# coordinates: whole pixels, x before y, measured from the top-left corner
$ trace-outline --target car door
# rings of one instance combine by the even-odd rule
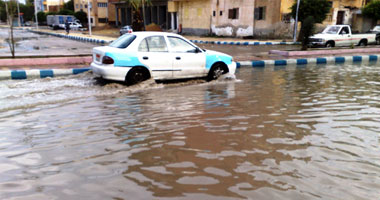
[[[339,39],[337,40],[338,42],[337,41],[337,46],[350,46],[352,43],[352,39],[351,34],[348,27],[342,27],[339,33]]]
[[[148,36],[141,41],[138,48],[138,58],[141,63],[146,66],[150,69],[152,73],[152,77],[155,79],[171,79],[173,76],[172,59],[170,58],[168,48],[164,36]]]
[[[206,67],[206,57],[204,52],[197,47],[188,42],[182,38],[174,36],[169,36],[167,37],[170,48],[171,58],[173,62],[173,78],[182,78],[201,77],[206,76],[207,72]]]

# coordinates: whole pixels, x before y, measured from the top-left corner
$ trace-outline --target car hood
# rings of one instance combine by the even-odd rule
[[[211,50],[207,50],[205,51],[206,59],[206,68],[209,69],[213,66],[214,63],[219,62],[223,62],[228,65],[232,63],[232,56],[231,56],[227,54]]]
[[[208,50],[206,49],[205,51],[206,55],[212,55],[226,57],[232,57],[230,55],[220,52],[212,50]]]
[[[323,38],[328,36],[328,34],[324,34],[321,33],[317,34],[316,34],[310,37],[311,38]]]

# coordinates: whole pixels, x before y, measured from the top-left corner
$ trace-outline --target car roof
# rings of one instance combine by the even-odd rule
[[[158,36],[156,35],[163,36],[180,36],[180,35],[173,33],[164,32],[154,31],[139,31],[131,33],[132,34],[140,37],[141,36],[145,37],[148,36],[152,35],[153,37],[153,35]]]

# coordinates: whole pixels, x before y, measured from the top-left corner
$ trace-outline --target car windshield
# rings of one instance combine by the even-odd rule
[[[323,33],[328,34],[337,34],[340,28],[339,26],[329,26],[331,27],[327,27],[323,32]]]
[[[372,31],[380,31],[380,26],[375,26]]]
[[[130,26],[125,26],[121,29],[130,29]]]
[[[127,34],[124,35],[120,37],[116,40],[112,42],[109,46],[111,47],[120,48],[125,48],[129,46],[134,40],[136,37],[135,35]]]

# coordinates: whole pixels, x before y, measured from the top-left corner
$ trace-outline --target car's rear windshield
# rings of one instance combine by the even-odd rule
[[[112,42],[109,46],[117,48],[125,48],[129,46],[134,40],[137,37],[134,35],[128,34],[124,34],[124,35],[120,37],[116,40]]]

